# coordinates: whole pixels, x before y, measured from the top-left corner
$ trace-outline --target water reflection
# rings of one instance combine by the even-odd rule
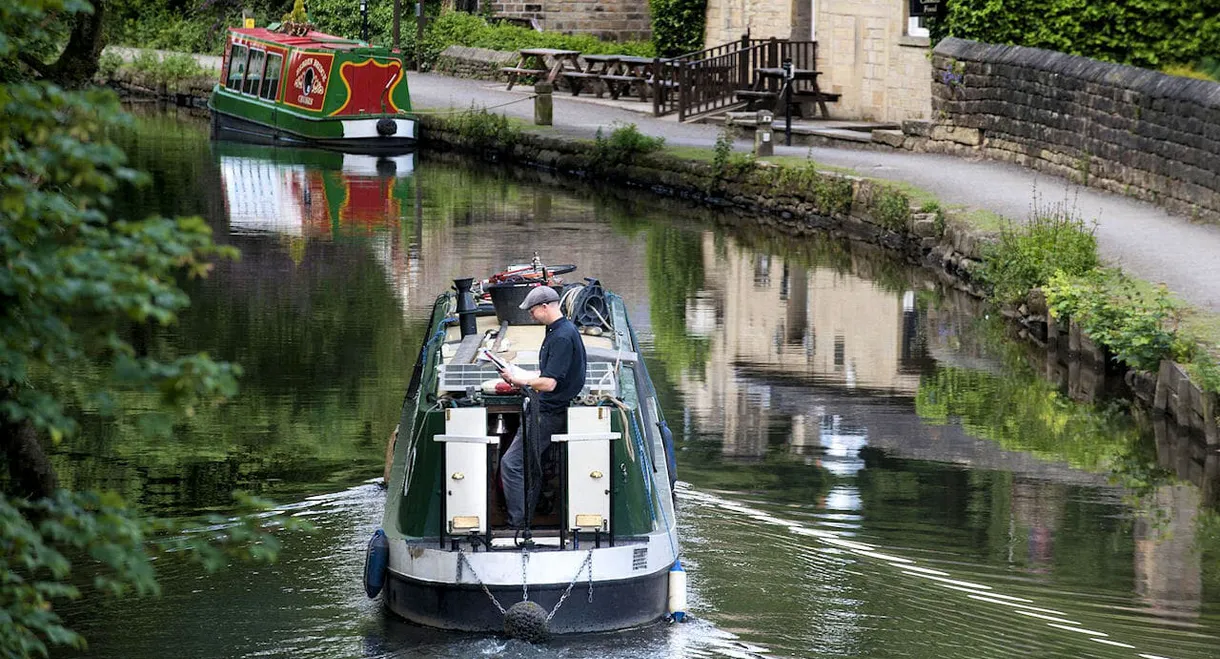
[[[241,397],[180,427],[173,443],[150,443],[101,422],[54,458],[75,486],[112,486],[153,511],[185,513],[224,505],[230,489],[243,488],[291,502],[320,526],[318,535],[290,539],[279,565],[207,576],[183,565],[162,568],[163,599],[69,609],[97,657],[211,656],[428,657],[483,655],[521,657],[890,656],[1211,657],[1219,630],[1220,579],[1213,575],[1200,503],[1214,500],[1217,461],[1162,427],[1153,440],[1124,413],[1078,405],[1041,375],[1044,357],[1012,353],[971,302],[942,291],[921,274],[860,246],[813,239],[796,244],[757,230],[734,230],[735,219],[638,197],[620,198],[538,182],[526,174],[422,158],[389,166],[324,154],[219,146],[161,118],[135,140],[134,159],[152,170],[160,194],[134,194],[123,202],[139,212],[199,213],[244,256],[192,291],[193,306],[178,329],[153,337],[152,349],[201,350],[245,365]],[[596,275],[626,300],[680,448],[681,528],[698,623],[562,641],[544,648],[420,629],[386,616],[360,592],[361,546],[380,519],[383,496],[365,480],[381,473],[382,454],[433,298],[454,278],[527,258],[536,250],[549,260],[578,262],[577,276]],[[1186,482],[1153,472],[1158,459]]]

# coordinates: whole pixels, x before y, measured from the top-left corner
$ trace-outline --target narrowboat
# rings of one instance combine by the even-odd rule
[[[387,456],[387,500],[382,526],[369,543],[364,582],[370,598],[382,591],[385,607],[402,618],[427,626],[475,632],[502,632],[532,641],[558,634],[608,631],[685,618],[685,575],[681,570],[673,493],[674,469],[672,441],[623,301],[594,279],[564,286],[555,275],[576,266],[548,268],[535,261],[511,267],[486,280],[457,279],[452,290],[437,297]],[[542,484],[542,493],[524,528],[509,528],[499,473],[499,462],[521,426],[527,451],[537,432],[533,391],[513,389],[500,379],[492,358],[535,370],[546,329],[517,307],[532,286],[551,285],[560,293],[560,309],[578,328],[588,357],[584,388],[567,410],[567,426],[525,478]]]
[[[279,30],[279,23],[265,27],[229,28],[220,77],[209,99],[213,137],[276,144],[320,147],[355,153],[402,153],[414,146],[417,123],[405,114],[412,110],[402,53],[360,41],[336,37],[310,29]]]

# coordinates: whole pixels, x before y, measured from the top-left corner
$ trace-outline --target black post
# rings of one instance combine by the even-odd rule
[[[359,6],[361,17],[361,40],[367,43],[369,39],[368,30],[368,0],[360,0]]]
[[[791,146],[791,99],[793,75],[793,67],[791,59],[784,59],[782,66],[784,73],[783,87],[782,96],[785,109],[785,127],[786,137],[785,146]]]
[[[415,70],[420,72],[421,68],[422,52],[424,37],[424,20],[423,5],[422,1],[417,1],[415,6],[416,24],[416,38],[414,58]]]
[[[395,52],[399,52],[400,48],[401,34],[401,0],[394,0],[393,5],[392,41],[392,48]]]

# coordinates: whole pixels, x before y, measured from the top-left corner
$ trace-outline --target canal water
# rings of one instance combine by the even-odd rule
[[[167,441],[140,440],[131,423],[86,422],[83,435],[63,445],[54,458],[66,484],[118,490],[152,515],[185,516],[230,510],[233,489],[269,497],[316,526],[312,534],[286,535],[280,561],[270,566],[234,565],[213,575],[177,562],[159,566],[162,595],[143,599],[88,599],[61,610],[89,640],[88,657],[1003,657],[1200,658],[1220,655],[1220,527],[1207,504],[1215,456],[1195,460],[1199,477],[1173,467],[1151,432],[1112,403],[1079,403],[1044,376],[1043,356],[1008,337],[1005,325],[916,271],[862,246],[818,238],[795,247],[728,214],[666,202],[642,191],[602,191],[435,154],[387,160],[211,143],[202,120],[154,113],[121,136],[134,164],[152,174],[149,187],[122,195],[118,210],[131,216],[197,214],[209,221],[219,242],[240,248],[241,260],[219,264],[209,280],[188,284],[193,303],[176,328],[145,338],[145,350],[164,355],[201,350],[243,366],[240,396],[221,408],[200,410]],[[383,455],[433,300],[457,276],[482,276],[536,252],[549,262],[579,264],[576,276],[595,276],[626,299],[678,443],[680,529],[695,622],[527,645],[497,637],[439,632],[400,622],[362,594],[363,545],[381,520]]]

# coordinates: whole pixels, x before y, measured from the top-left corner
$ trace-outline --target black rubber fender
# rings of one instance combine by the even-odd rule
[[[384,587],[388,570],[389,550],[389,544],[388,539],[382,529],[377,529],[368,543],[364,572],[364,584],[366,593],[369,598],[375,598]]]

